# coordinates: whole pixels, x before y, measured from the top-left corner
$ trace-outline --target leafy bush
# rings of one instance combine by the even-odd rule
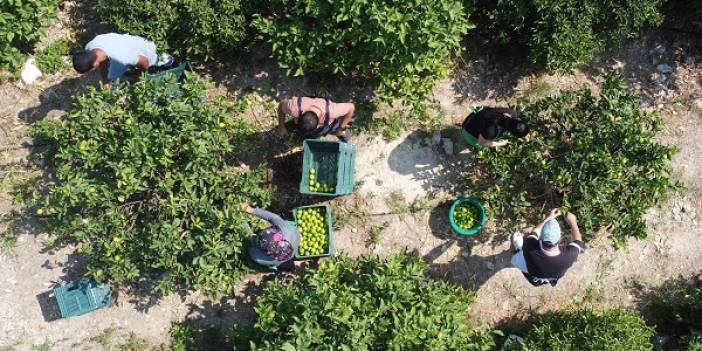
[[[665,333],[672,334],[681,339],[683,344],[689,346],[685,349],[692,350],[702,350],[702,274],[690,280],[683,280],[668,282],[653,294],[648,309],[652,314],[654,320],[658,328]]]
[[[173,324],[170,329],[169,333],[171,338],[170,349],[172,351],[188,351],[196,349],[195,338],[196,336],[195,331],[191,324],[186,322],[182,323]]]
[[[70,49],[68,41],[64,39],[60,39],[50,44],[44,49],[37,53],[35,58],[38,67],[43,73],[52,74],[59,72],[66,62],[65,59],[70,53]]]
[[[0,68],[12,71],[17,70],[22,64],[26,53],[33,51],[35,44],[39,42],[44,36],[46,27],[52,19],[57,18],[57,10],[58,0],[0,0]]]
[[[36,212],[57,238],[58,243],[70,241],[81,245],[80,251],[90,256],[89,274],[100,280],[108,278],[120,283],[134,280],[151,272],[157,274],[159,291],[168,292],[179,282],[209,293],[232,290],[232,284],[246,272],[244,243],[248,233],[245,214],[240,210],[240,203],[247,200],[265,206],[269,200],[269,192],[260,187],[261,169],[250,172],[239,171],[228,163],[232,153],[245,150],[244,136],[253,129],[236,115],[242,112],[244,104],[229,105],[222,97],[205,100],[206,82],[194,75],[189,75],[186,83],[179,85],[172,76],[157,80],[143,80],[132,85],[122,84],[110,90],[87,88],[61,121],[41,120],[34,129],[33,134],[50,146],[42,156],[56,181],[37,200],[39,207]]]
[[[510,44],[525,43],[529,51],[528,55],[533,62],[551,69],[566,69],[591,61],[594,56],[608,46],[616,46],[628,39],[636,37],[646,27],[659,25],[662,21],[660,10],[663,0],[620,0],[610,1],[588,0],[561,0],[555,1],[533,0],[474,0],[478,15],[477,19],[482,27],[489,33]]]
[[[525,219],[531,222],[538,221],[542,214],[536,212],[536,208],[560,206],[575,213],[585,237],[604,227],[608,229],[617,245],[622,245],[629,236],[646,238],[646,225],[643,216],[647,209],[658,204],[665,199],[668,192],[679,184],[671,178],[672,169],[667,161],[676,152],[675,148],[659,144],[655,139],[655,133],[661,129],[661,121],[657,114],[641,112],[639,98],[628,90],[622,77],[608,72],[600,96],[595,96],[586,88],[576,91],[567,91],[529,104],[524,108],[521,117],[532,127],[527,139],[514,140],[504,148],[478,151],[476,158],[482,172],[472,174],[473,183],[489,182],[480,195],[489,205],[492,211],[513,221]]]
[[[438,79],[446,75],[451,64],[450,56],[460,50],[460,40],[469,27],[462,5],[458,0],[418,0],[408,1],[374,0],[367,1],[345,0],[336,1],[324,0],[297,1],[293,0],[274,0],[272,5],[278,15],[265,18],[260,16],[253,23],[261,31],[272,48],[274,58],[278,61],[279,66],[287,70],[288,74],[300,75],[311,72],[346,74],[353,72],[373,80],[382,96],[391,99],[399,97],[413,105],[419,107]]]
[[[589,309],[581,308],[582,309],[551,313],[537,317],[530,329],[522,345],[516,344],[509,350],[530,350],[589,351],[616,351],[625,350],[630,351],[653,350],[653,346],[650,340],[653,336],[653,331],[638,314],[614,308],[604,312],[597,312]]]
[[[156,42],[159,48],[170,50],[177,54],[190,56],[208,60],[218,57],[226,58],[241,46],[246,36],[246,24],[239,0],[208,0],[204,1],[192,0],[158,0],[145,2],[133,0],[98,0],[97,11],[102,21],[115,25],[118,30],[145,37]]]
[[[321,262],[319,268],[308,272],[297,280],[285,282],[279,280],[269,283],[255,307],[259,318],[253,329],[235,328],[235,340],[250,339],[251,350],[489,350],[495,345],[490,333],[473,331],[466,321],[466,308],[473,298],[472,293],[447,283],[428,280],[425,276],[427,268],[424,263],[410,257],[405,253],[399,253],[382,260],[374,256],[366,256],[357,261],[344,256]]]

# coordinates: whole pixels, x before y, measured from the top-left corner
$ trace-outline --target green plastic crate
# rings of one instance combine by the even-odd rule
[[[114,303],[113,297],[108,284],[99,284],[91,278],[82,278],[81,280],[69,283],[54,289],[54,294],[58,303],[62,317],[64,318],[81,315],[110,305]]]
[[[151,79],[158,79],[168,74],[174,74],[179,82],[185,77],[184,72],[187,70],[191,72],[192,68],[189,62],[185,61],[177,66],[163,71],[151,74],[152,73],[147,73],[147,77]]]
[[[477,198],[471,197],[463,197],[454,201],[450,209],[449,214],[449,220],[451,227],[456,234],[468,236],[474,235],[480,232],[487,221],[487,214],[485,209],[481,202]],[[456,208],[463,203],[468,203],[478,209],[480,214],[479,218],[477,218],[476,223],[472,228],[468,229],[463,228],[458,225],[455,221],[454,217],[454,213]]]
[[[309,139],[304,141],[303,146],[303,156],[302,175],[300,185],[300,192],[303,194],[323,196],[336,196],[349,194],[353,192],[354,184],[355,165],[356,149],[355,145],[336,141],[313,140]],[[309,170],[312,168],[316,169],[316,173],[317,181],[333,186],[335,191],[331,193],[312,192],[309,187]]]
[[[312,208],[320,208],[320,207],[325,209],[325,215],[327,223],[327,236],[328,248],[327,253],[317,255],[301,256],[299,253],[299,247],[295,249],[294,255],[296,259],[308,259],[331,256],[335,251],[332,220],[333,220],[331,207],[327,205],[312,205],[310,206],[304,206],[295,208],[293,211],[294,222],[290,223],[296,227],[297,227],[297,210],[301,209]],[[300,244],[302,244],[302,235],[300,238]]]

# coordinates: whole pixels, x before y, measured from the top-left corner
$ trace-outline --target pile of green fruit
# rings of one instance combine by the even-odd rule
[[[301,240],[299,248],[299,252],[300,256],[305,256],[320,255],[328,252],[328,241],[327,232],[328,224],[325,217],[325,210],[322,206],[315,208],[296,209],[296,215],[297,223],[301,236]]]
[[[332,185],[323,183],[317,182],[316,173],[317,173],[314,168],[310,168],[309,173],[309,187],[310,191],[314,192],[327,193],[334,193],[335,189]]]
[[[462,203],[455,208],[454,213],[454,220],[456,224],[462,228],[466,229],[470,229],[474,227],[477,223],[480,215],[480,211],[476,207],[469,203]]]

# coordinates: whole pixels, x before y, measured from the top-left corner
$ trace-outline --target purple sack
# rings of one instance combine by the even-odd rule
[[[272,257],[276,260],[282,262],[289,260],[293,257],[294,251],[291,243],[286,240],[278,228],[273,226],[264,230],[260,236],[258,241],[260,249],[264,251],[267,255]]]

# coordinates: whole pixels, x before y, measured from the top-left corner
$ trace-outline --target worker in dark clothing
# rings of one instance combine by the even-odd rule
[[[465,119],[462,126],[464,136],[468,142],[475,146],[492,147],[505,146],[508,142],[507,140],[497,141],[502,134],[507,131],[517,138],[525,137],[529,131],[527,124],[519,119],[516,111],[506,108],[478,107],[473,110]]]
[[[523,274],[532,285],[537,286],[548,284],[555,286],[558,281],[574,263],[584,247],[576,216],[569,212],[565,218],[571,230],[572,241],[564,245],[559,245],[561,237],[561,230],[556,218],[561,215],[560,210],[554,209],[545,220],[536,227],[531,234],[524,239],[520,233],[515,233],[512,238],[512,243],[515,253],[512,257],[512,265],[520,269]]]

